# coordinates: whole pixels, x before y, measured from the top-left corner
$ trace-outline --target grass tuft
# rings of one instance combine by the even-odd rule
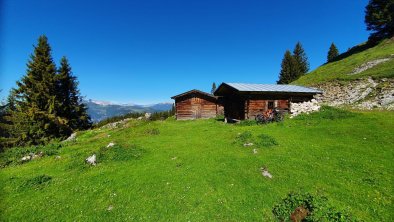
[[[42,189],[44,187],[48,185],[52,179],[52,177],[44,174],[43,175],[39,175],[35,177],[29,179],[24,182],[21,186],[21,187],[26,188]]]

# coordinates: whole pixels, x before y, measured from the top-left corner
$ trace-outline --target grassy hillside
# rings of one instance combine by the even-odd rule
[[[341,60],[323,65],[308,74],[293,82],[292,84],[301,85],[313,85],[319,83],[335,80],[342,80],[346,81],[361,78],[368,76],[375,78],[394,78],[394,39],[389,39],[382,42],[376,46],[357,53],[355,53]],[[392,58],[391,60],[384,63],[379,64],[365,71],[358,74],[351,74],[355,68],[360,66],[368,62],[373,61],[377,59],[381,59],[383,58]],[[354,48],[355,49],[359,48],[363,48],[363,44]]]
[[[391,221],[393,208],[394,138],[394,112],[349,112],[326,108],[323,112],[288,120],[279,124],[245,126],[225,124],[217,120],[179,121],[171,120],[151,122],[132,121],[123,127],[112,129],[98,129],[81,132],[76,142],[42,148],[47,155],[23,164],[11,163],[0,171],[0,221],[123,221],[132,220],[157,221],[273,221],[271,210],[274,205],[292,191],[320,193],[328,197],[329,202],[365,221]],[[91,167],[84,163],[84,159],[94,153],[98,155],[99,164]],[[260,169],[264,165],[273,175],[272,179],[262,177]],[[1,162],[12,161],[12,151],[0,155]],[[243,147],[244,141],[253,142],[255,146]],[[111,141],[117,144],[111,148],[105,148]],[[257,149],[257,154],[253,154],[253,149]]]

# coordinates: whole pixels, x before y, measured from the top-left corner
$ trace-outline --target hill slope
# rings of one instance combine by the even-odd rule
[[[331,203],[365,221],[391,221],[393,198],[392,180],[394,151],[392,147],[394,112],[350,112],[326,108],[322,112],[294,118],[278,124],[246,126],[225,124],[216,120],[180,121],[169,120],[152,122],[133,120],[117,128],[104,128],[80,132],[76,141],[58,146],[50,145],[43,148],[44,156],[20,165],[11,164],[0,170],[0,221],[127,221],[272,221],[272,207],[290,192],[295,191],[318,193],[326,195]],[[99,162],[95,167],[84,164],[84,158],[96,153]],[[14,149],[17,163],[22,156],[38,148],[25,149]],[[261,166],[266,166],[274,178],[269,179],[261,175]],[[12,161],[12,151],[0,155],[2,163]],[[244,142],[254,142],[253,146],[244,147]],[[111,141],[115,146],[106,148]]]
[[[371,109],[376,108],[394,110],[394,38],[383,41],[375,47],[365,49],[366,45],[362,45],[354,47],[344,54],[340,55],[343,59],[323,65],[310,73],[293,82],[292,84],[299,85],[304,85],[318,88],[323,91],[322,101],[330,105],[339,106],[344,105],[362,109]]]
[[[338,61],[322,65],[313,71],[297,80],[292,83],[294,84],[312,86],[317,84],[335,80],[342,80],[346,81],[353,80],[365,77],[373,77],[374,79],[389,78],[394,78],[394,38],[391,39],[387,39],[376,46],[354,54]],[[362,67],[369,68],[363,71]],[[374,66],[372,65],[375,63],[379,63]],[[362,48],[362,45],[356,47]],[[362,69],[357,70],[358,68]]]

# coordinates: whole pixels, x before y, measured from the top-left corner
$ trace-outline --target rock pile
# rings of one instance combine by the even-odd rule
[[[102,129],[113,129],[118,128],[125,125],[128,121],[132,120],[134,118],[127,118],[116,122],[110,123],[107,124],[99,128]]]
[[[41,151],[37,153],[29,153],[29,155],[23,156],[21,159],[21,161],[22,163],[27,162],[31,160],[40,158],[45,154]]]
[[[385,79],[375,80],[371,78],[365,79],[360,79],[349,82],[344,83],[339,82],[335,82],[323,83],[315,86],[323,91],[322,102],[328,105],[335,106],[351,106],[352,108],[363,109],[367,109],[367,110],[375,108],[382,109],[394,110],[394,79]]]
[[[312,112],[318,111],[320,108],[319,102],[315,99],[311,99],[313,100],[301,103],[290,103],[290,110],[291,114],[290,118],[294,117],[302,113],[306,113],[308,114]]]

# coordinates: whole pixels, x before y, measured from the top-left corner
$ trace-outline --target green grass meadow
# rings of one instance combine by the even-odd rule
[[[230,221],[275,221],[271,208],[290,192],[307,192],[325,195],[330,203],[364,221],[393,221],[394,129],[394,112],[366,112],[338,110],[326,107],[321,112],[285,120],[281,123],[245,126],[224,123],[215,119],[188,121],[176,121],[172,119],[151,122],[132,120],[122,127],[114,129],[96,129],[78,133],[77,141],[65,144],[57,150],[55,155],[46,156],[23,164],[11,163],[0,170],[0,221]],[[95,166],[86,165],[83,160],[93,153],[97,154],[99,163]],[[274,178],[263,177],[260,170],[264,165]],[[244,147],[244,141],[253,142],[254,146]],[[8,157],[8,151],[1,155],[3,163]],[[115,147],[105,148],[111,142],[115,143]],[[252,153],[257,148],[257,154]]]

